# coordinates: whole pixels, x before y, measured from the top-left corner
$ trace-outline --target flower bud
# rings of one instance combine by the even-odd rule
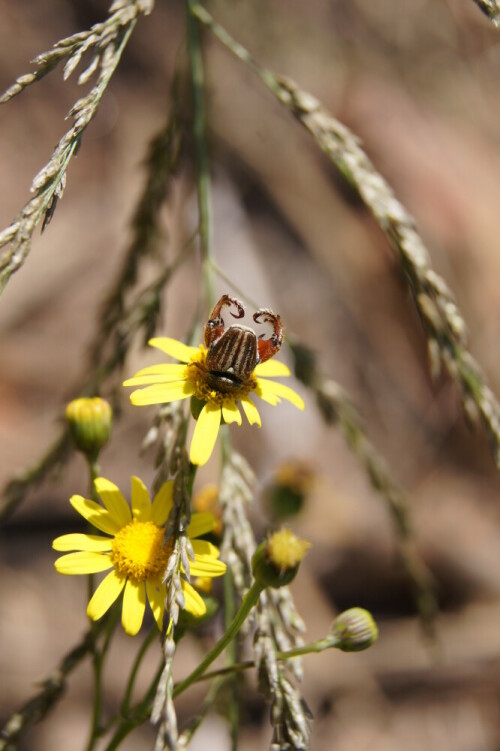
[[[256,580],[260,582],[263,587],[279,588],[288,584],[293,580],[298,570],[300,563],[311,543],[299,538],[286,528],[272,534],[258,546],[252,558],[252,572]]]
[[[378,628],[370,612],[362,608],[354,607],[343,612],[337,616],[332,625],[330,631],[330,636],[335,642],[332,646],[347,652],[361,651],[371,646],[378,639]]]
[[[307,462],[299,460],[294,460],[282,464],[277,467],[272,482],[266,492],[266,497],[273,519],[280,520],[296,515],[301,511],[306,500],[314,485],[314,471],[311,465]]]
[[[72,437],[77,448],[90,458],[95,459],[102,447],[106,444],[110,437],[112,422],[112,409],[108,402],[98,397],[92,398],[79,398],[72,401],[66,406],[66,416]]]

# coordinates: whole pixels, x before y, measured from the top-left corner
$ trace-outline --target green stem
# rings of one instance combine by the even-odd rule
[[[230,679],[229,704],[227,710],[227,715],[229,719],[232,751],[237,751],[238,741],[239,713],[237,676],[234,672]],[[236,606],[234,584],[230,568],[224,577],[224,624],[226,631],[230,628],[231,624],[234,619],[236,611]],[[228,662],[228,667],[234,666],[237,661],[237,642],[233,639],[228,646],[227,654]]]
[[[264,587],[258,580],[254,582],[244,598],[240,607],[229,627],[219,641],[191,674],[185,679],[176,685],[173,692],[174,698],[184,691],[192,684],[197,681],[210,665],[222,652],[226,647],[233,640],[245,621],[253,607],[255,606]]]
[[[321,652],[328,649],[337,647],[336,641],[328,637],[327,638],[315,641],[303,646],[292,649],[288,651],[280,652],[275,653],[277,660],[284,661],[309,654]],[[197,678],[195,682],[207,681],[216,678],[222,677],[256,667],[256,662],[252,660],[248,660],[208,672]]]
[[[187,41],[191,72],[191,79],[193,110],[193,131],[197,160],[197,184],[199,219],[199,230],[202,248],[203,266],[203,275],[206,299],[209,309],[213,307],[215,300],[211,265],[212,253],[212,237],[209,163],[206,140],[206,121],[204,91],[204,70],[200,44],[198,24],[193,15],[193,9],[197,4],[191,0],[186,0],[187,20]]]

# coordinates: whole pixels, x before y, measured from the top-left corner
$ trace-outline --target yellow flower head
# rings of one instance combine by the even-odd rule
[[[269,559],[276,567],[282,571],[292,569],[300,564],[311,544],[295,535],[291,530],[284,528],[270,535],[267,541],[267,552]]]
[[[289,584],[294,578],[301,562],[310,546],[310,543],[298,537],[288,529],[283,528],[273,533],[257,547],[252,558],[252,571],[255,578],[264,587],[278,588]]]
[[[171,550],[168,544],[164,545],[165,525],[172,506],[172,482],[165,483],[151,502],[147,489],[139,478],[132,477],[131,508],[116,485],[104,478],[95,479],[95,487],[103,505],[75,494],[70,500],[72,506],[91,524],[108,536],[74,533],[56,538],[53,543],[54,550],[67,553],[55,560],[55,568],[59,573],[68,575],[89,574],[111,570],[96,589],[87,607],[87,615],[95,621],[103,616],[123,591],[122,622],[125,632],[130,635],[137,634],[143,621],[147,598],[159,629],[162,627],[166,589],[162,579]],[[215,519],[211,513],[194,513],[185,532],[191,540],[195,558],[190,564],[190,574],[195,577],[214,577],[225,574],[226,566],[219,559],[219,550],[209,542],[194,539],[213,530]],[[185,609],[197,617],[204,615],[206,610],[203,600],[189,582],[182,578],[182,587],[185,599]]]
[[[238,404],[242,407],[249,424],[261,426],[260,414],[250,396],[257,396],[274,407],[284,398],[301,410],[305,408],[302,398],[289,387],[269,378],[289,376],[290,372],[287,366],[279,361],[271,360],[257,364],[250,377],[239,383],[233,379],[228,387],[228,379],[215,375],[207,366],[208,349],[203,346],[192,347],[170,338],[154,338],[148,343],[178,360],[180,364],[159,364],[142,369],[133,377],[124,382],[123,386],[142,386],[129,396],[133,405],[148,405],[172,402],[194,396],[204,404],[198,417],[190,448],[190,459],[193,464],[200,465],[205,464],[212,454],[221,422],[243,424]]]

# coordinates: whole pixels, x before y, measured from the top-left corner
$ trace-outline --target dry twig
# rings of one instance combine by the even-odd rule
[[[60,140],[47,164],[41,169],[32,182],[31,191],[35,195],[24,207],[7,228],[0,232],[0,248],[5,248],[0,254],[0,295],[12,274],[21,267],[30,251],[33,233],[42,219],[42,229],[51,221],[58,200],[63,194],[68,166],[80,145],[83,132],[95,116],[104,93],[119,62],[139,15],[150,13],[153,7],[153,0],[117,0],[110,8],[110,17],[103,23],[94,25],[90,30],[73,35],[56,43],[52,49],[39,55],[34,61],[38,68],[36,72],[21,76],[0,98],[0,104],[5,103],[48,73],[65,59],[64,78],[68,78],[80,62],[83,54],[94,48],[95,54],[91,63],[79,77],[79,83],[85,83],[98,70],[97,81],[89,93],[75,103],[68,114],[75,122]]]

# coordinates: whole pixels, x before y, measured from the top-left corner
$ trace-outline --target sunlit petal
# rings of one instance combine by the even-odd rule
[[[254,372],[256,376],[275,377],[284,377],[290,375],[290,369],[283,363],[273,359],[271,359],[263,363],[258,364],[255,369]]]
[[[115,484],[103,477],[97,477],[94,482],[94,486],[104,505],[114,519],[119,524],[120,528],[124,526],[132,520],[130,507],[119,489]]]
[[[247,397],[242,397],[241,402],[242,406],[248,421],[250,425],[256,424],[261,428],[261,420],[260,415],[257,409],[251,400]]]
[[[198,465],[202,465],[206,463],[211,456],[217,437],[221,420],[221,409],[219,405],[215,404],[207,403],[203,408],[198,418],[191,443],[190,452],[190,459],[193,464]]]
[[[168,481],[163,484],[154,498],[151,511],[151,519],[156,525],[161,526],[165,523],[172,507],[173,499],[173,481]]]
[[[228,424],[235,422],[241,426],[242,422],[241,415],[238,408],[234,402],[227,405],[222,405],[222,414],[224,421]]]
[[[123,386],[127,387],[132,386],[144,386],[156,384],[159,385],[172,382],[177,382],[185,379],[183,378],[183,374],[174,374],[170,376],[160,375],[153,375],[135,376],[123,382]]]
[[[141,628],[144,616],[146,601],[146,592],[144,582],[138,583],[128,579],[125,586],[122,614],[122,624],[126,633],[131,636],[135,636]]]
[[[181,583],[185,598],[185,610],[186,610],[196,617],[200,617],[206,614],[206,607],[202,598],[190,584],[183,579]]]
[[[82,551],[80,552],[75,552],[59,557],[54,564],[57,571],[62,574],[69,575],[87,574],[100,572],[110,569],[113,565],[110,556],[104,553]]]
[[[209,512],[200,512],[192,515],[190,523],[186,528],[186,532],[190,538],[195,538],[208,533],[212,531],[216,523],[216,520],[213,514]]]
[[[131,500],[132,512],[134,519],[141,522],[145,522],[151,520],[151,504],[148,491],[141,479],[132,475],[131,482]]]
[[[275,406],[281,402],[281,399],[276,395],[272,389],[268,387],[268,384],[272,384],[272,382],[259,378],[257,388],[254,393],[255,393],[264,401],[274,406]]]
[[[133,405],[138,406],[142,406],[154,404],[168,403],[186,398],[190,396],[194,393],[194,385],[188,381],[177,381],[169,383],[155,385],[136,390],[130,394],[130,400]]]
[[[200,351],[198,347],[189,346],[177,340],[167,337],[160,337],[149,340],[148,344],[153,347],[157,348],[181,362],[188,363],[194,356],[198,355]]]
[[[106,552],[111,550],[112,539],[94,535],[90,535],[79,533],[72,533],[57,537],[52,544],[53,549],[61,552],[68,551]]]
[[[123,386],[131,386],[152,383],[160,383],[174,381],[184,380],[187,366],[179,364],[159,364],[147,367],[140,370],[132,377],[123,382]]]
[[[190,572],[191,576],[200,577],[215,577],[224,575],[226,571],[226,564],[210,556],[206,556],[199,557],[197,556],[195,561],[190,562]]]
[[[148,579],[146,582],[146,587],[147,597],[156,622],[161,632],[162,628],[166,593],[166,586],[159,580]]]
[[[219,549],[214,545],[208,541],[202,540],[192,539],[192,545],[195,555],[206,556],[210,556],[218,560],[220,553]]]
[[[78,495],[75,495],[70,498],[70,502],[73,507],[79,513],[91,524],[98,529],[106,533],[113,535],[120,531],[121,525],[112,517],[110,513],[99,504],[93,501]]]
[[[259,379],[259,385],[261,390],[265,390],[265,393],[273,393],[279,397],[290,401],[293,405],[302,410],[305,408],[305,404],[302,398],[294,391],[289,387],[278,382],[271,381],[267,381],[264,379]]]
[[[105,577],[96,590],[87,606],[87,615],[93,620],[98,620],[111,606],[116,600],[125,586],[126,577],[113,570]]]

